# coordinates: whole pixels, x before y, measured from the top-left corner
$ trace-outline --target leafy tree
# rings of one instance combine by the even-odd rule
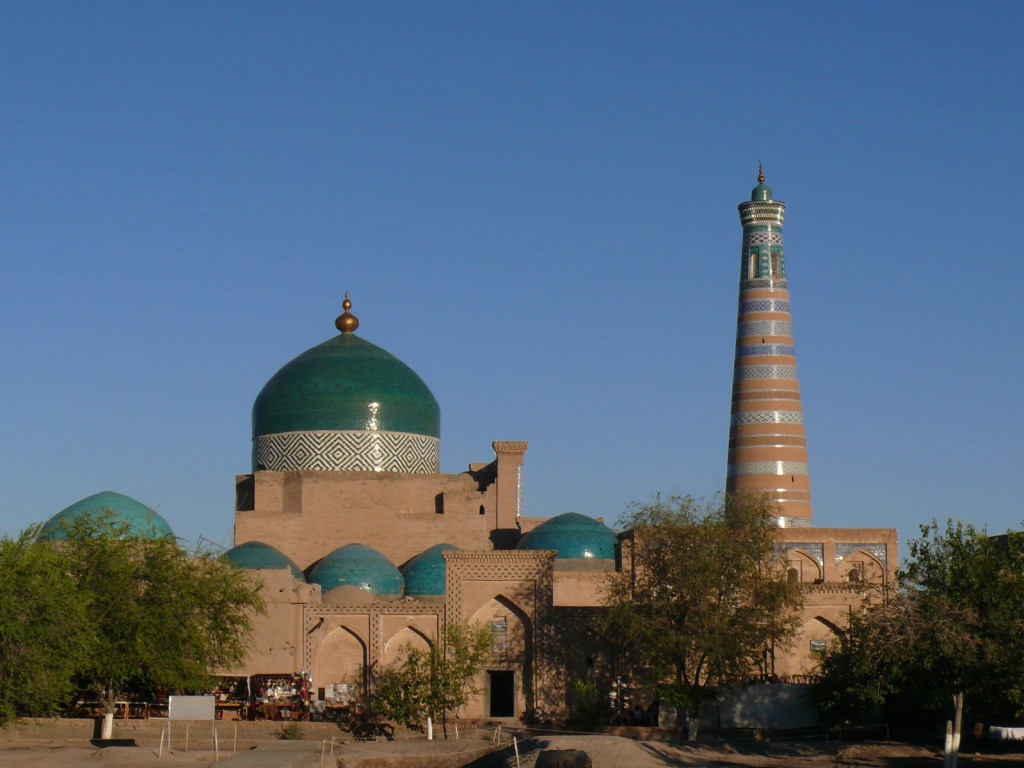
[[[374,700],[377,710],[386,717],[409,727],[420,727],[428,716],[436,723],[440,719],[446,738],[448,715],[455,716],[475,690],[471,686],[472,679],[478,674],[491,649],[492,641],[492,629],[485,625],[448,624],[443,631],[440,645],[433,645],[427,650],[406,646],[404,662],[379,672],[374,683]]]
[[[209,688],[214,667],[234,666],[245,659],[253,615],[265,609],[257,586],[246,573],[207,554],[188,555],[173,539],[142,540],[131,538],[127,529],[102,517],[78,519],[67,526],[61,541],[50,544],[66,567],[66,588],[74,592],[89,629],[76,635],[75,671],[80,685],[97,693],[105,712],[103,738],[110,736],[116,699],[129,686],[194,691]],[[45,627],[50,634],[62,631],[59,621]]]
[[[634,504],[618,522],[620,527],[632,531],[631,556],[627,549],[623,570],[610,579],[607,597],[609,630],[623,638],[647,673],[649,686],[660,688],[662,699],[691,710],[697,705],[700,689],[710,684],[741,680],[756,671],[771,644],[784,646],[793,639],[798,625],[797,611],[802,599],[798,585],[788,582],[775,547],[776,524],[771,503],[766,497],[743,495],[717,503],[700,503],[689,497],[655,497],[649,504]]]
[[[17,716],[49,716],[58,713],[67,703],[75,689],[74,676],[91,629],[87,621],[84,606],[67,578],[70,564],[59,549],[36,542],[36,529],[30,529],[16,539],[0,538],[0,690],[0,724]]]
[[[1024,679],[1019,662],[1024,655],[1024,534],[993,538],[969,525],[948,520],[944,530],[935,522],[921,528],[921,537],[910,543],[908,565],[900,574],[900,588],[886,596],[886,600],[851,616],[846,633],[822,660],[821,700],[825,713],[838,720],[854,719],[876,706],[893,713],[924,712],[934,717],[947,710],[947,761],[954,764],[964,706],[973,720],[990,721],[1024,716]]]

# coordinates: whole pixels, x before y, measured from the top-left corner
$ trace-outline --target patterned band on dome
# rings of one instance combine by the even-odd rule
[[[254,469],[258,471],[298,471],[302,470],[325,471],[351,470],[356,471],[380,471],[423,474],[435,474],[440,472],[439,449],[440,442],[438,438],[408,433],[360,430],[290,432],[259,436],[254,440]]]

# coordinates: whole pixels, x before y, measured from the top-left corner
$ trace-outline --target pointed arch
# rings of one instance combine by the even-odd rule
[[[343,625],[334,629],[325,636],[318,646],[314,676],[318,686],[354,686],[354,694],[360,698],[366,689],[367,657],[367,644],[355,631]]]
[[[864,549],[857,549],[844,557],[838,565],[838,576],[840,581],[852,583],[881,584],[885,582],[886,571],[884,565],[878,557]]]
[[[401,662],[405,657],[409,648],[414,648],[428,653],[433,646],[431,639],[414,626],[407,626],[398,630],[385,642],[381,662],[381,667],[386,668],[397,662]]]
[[[814,616],[815,620],[826,626],[830,630],[838,637],[844,636],[845,632],[838,625],[826,618],[820,615]]]
[[[822,567],[814,556],[800,547],[795,547],[787,550],[785,558],[785,566],[788,578],[799,583],[812,583],[819,582],[823,578]],[[794,580],[793,574],[795,570],[796,576]]]

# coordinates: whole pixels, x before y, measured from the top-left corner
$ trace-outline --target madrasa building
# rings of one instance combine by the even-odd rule
[[[528,715],[565,716],[573,680],[592,677],[607,694],[616,673],[615,642],[596,631],[607,579],[618,570],[632,568],[632,532],[618,534],[599,520],[573,512],[544,520],[529,517],[522,501],[527,442],[493,441],[493,457],[456,474],[440,473],[440,407],[426,383],[398,358],[355,333],[359,326],[347,294],[333,336],[285,364],[258,393],[252,412],[252,472],[236,477],[234,545],[224,556],[261,577],[268,613],[257,618],[250,654],[243,668],[225,671],[244,676],[306,672],[319,699],[339,694],[362,696],[372,684],[374,672],[401,661],[410,648],[431,648],[449,623],[484,623],[494,630],[491,652],[463,714],[471,718],[522,718]],[[894,529],[815,528],[782,237],[784,204],[774,200],[761,172],[750,201],[739,205],[743,233],[727,491],[767,493],[777,505],[778,543],[790,579],[801,583],[805,596],[800,635],[792,648],[765,648],[762,672],[795,681],[814,672],[817,656],[864,598],[864,587],[892,581],[897,563],[897,537]],[[132,499],[107,492],[81,501],[56,515],[46,526],[94,509],[112,510],[135,530],[161,533],[167,522]]]

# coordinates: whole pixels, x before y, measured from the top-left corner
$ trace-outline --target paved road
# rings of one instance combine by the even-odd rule
[[[229,759],[221,761],[218,765],[227,768],[319,768],[321,761],[322,741],[309,741],[297,740],[293,741],[281,740],[264,742],[255,748],[237,753]],[[324,766],[336,764],[329,757],[324,757]]]

